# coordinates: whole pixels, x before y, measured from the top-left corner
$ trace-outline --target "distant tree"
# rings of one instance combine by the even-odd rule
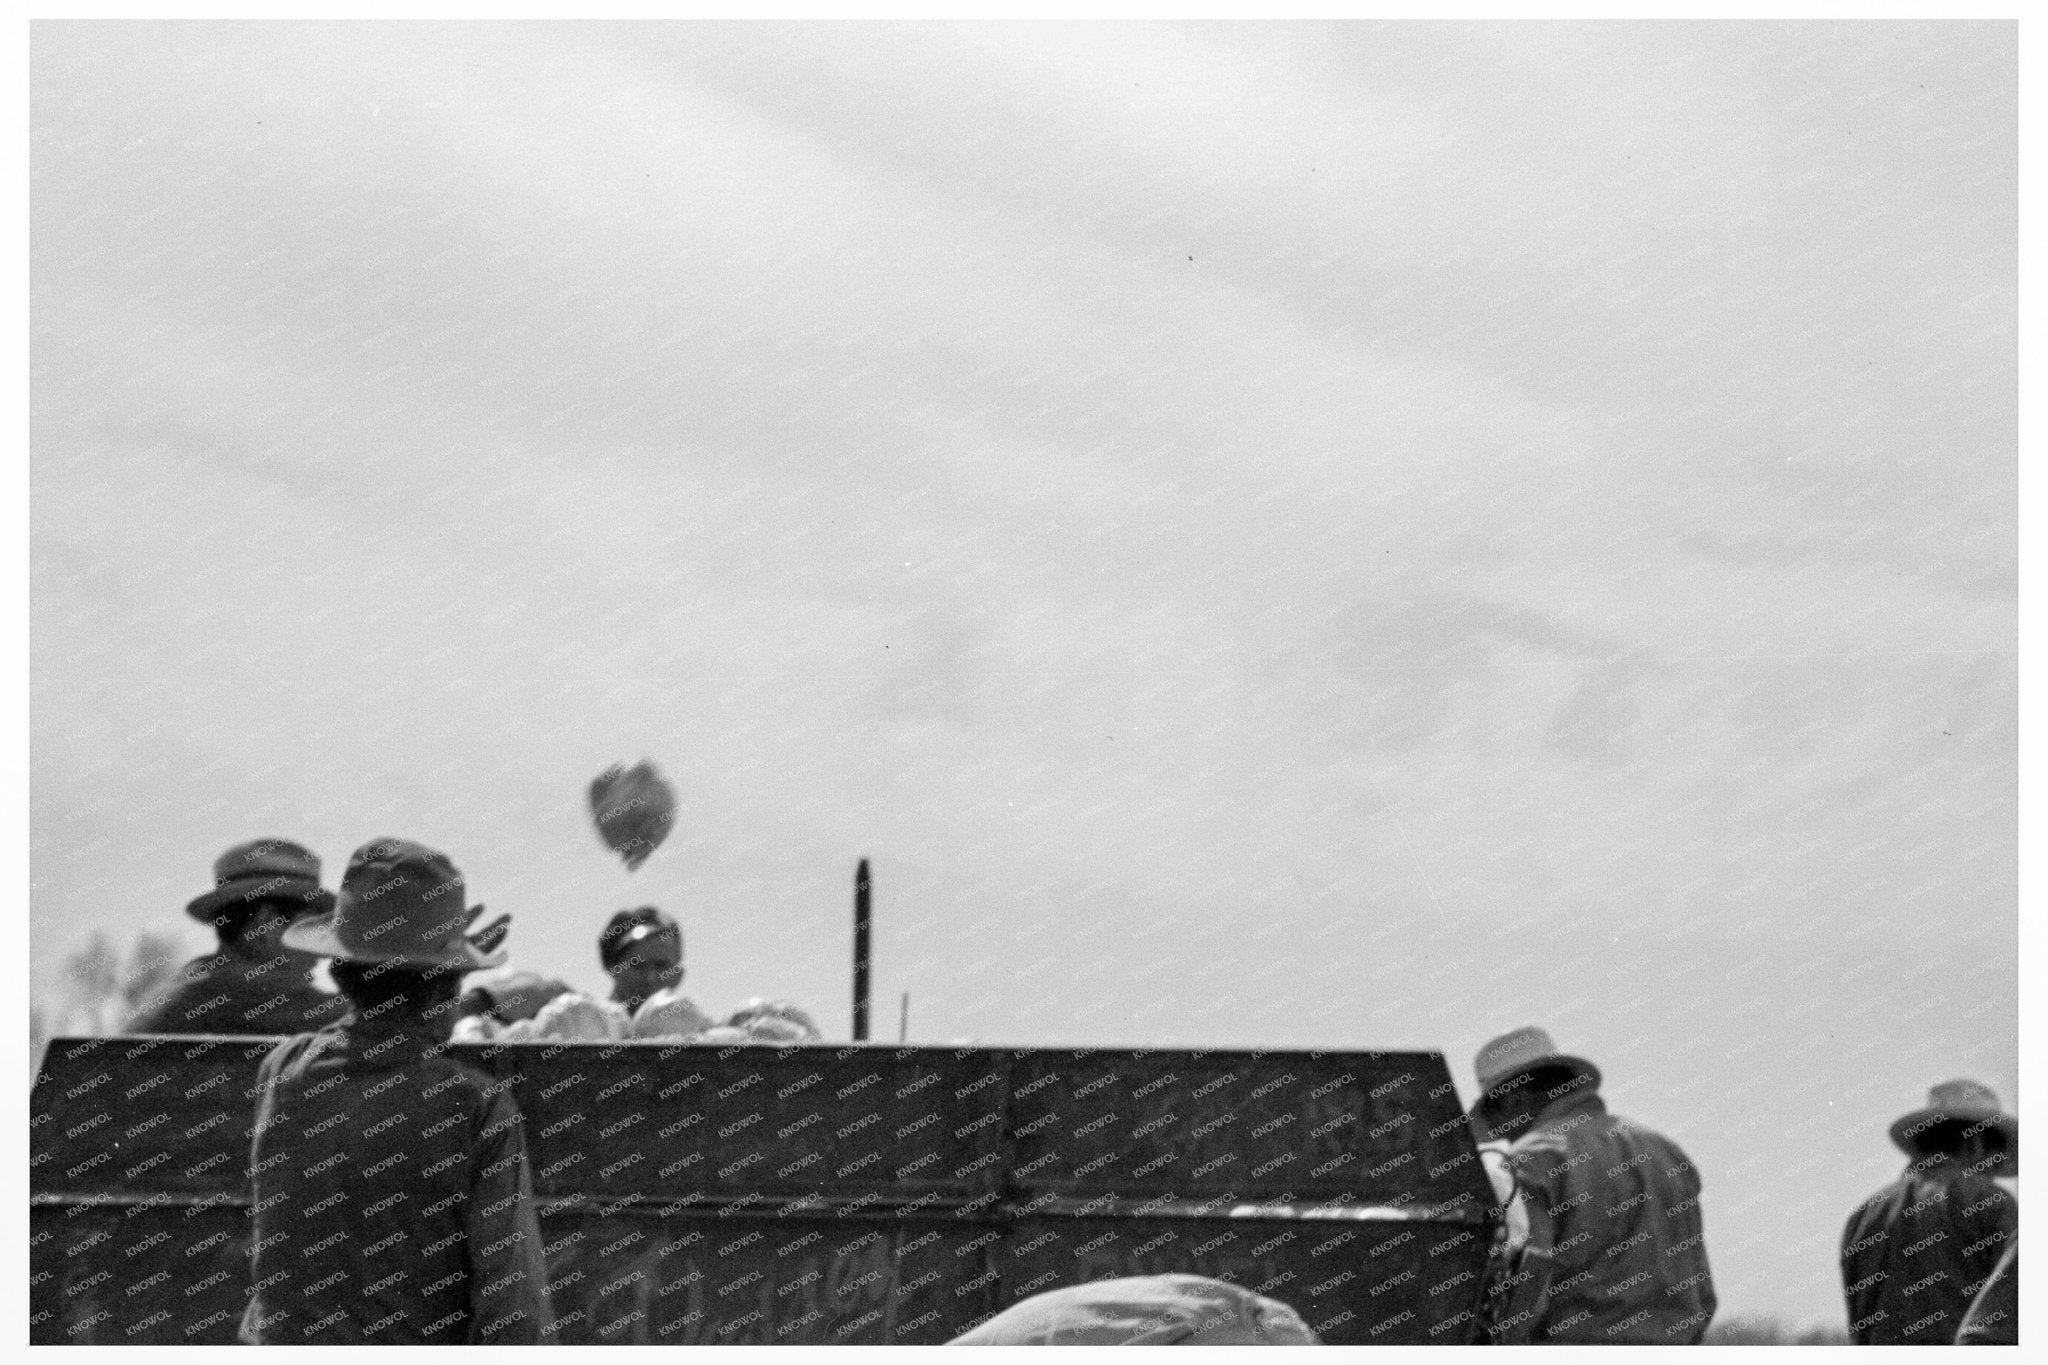
[[[138,934],[131,949],[120,986],[124,1018],[134,1012],[176,974],[182,954],[181,943],[173,936],[146,930]]]
[[[1782,1325],[1774,1318],[1761,1315],[1742,1315],[1720,1318],[1712,1324],[1706,1338],[1706,1344],[1721,1345],[1770,1345],[1783,1344],[1784,1339]]]
[[[31,1060],[30,1072],[32,1080],[39,1072],[43,1053],[49,1034],[46,1024],[45,1011],[41,1005],[32,1004],[30,1012]]]
[[[120,1022],[112,1017],[119,997],[120,977],[118,956],[104,932],[95,931],[86,945],[65,960],[65,1008],[59,1020],[59,1030],[68,1033],[96,1035],[111,1031]]]
[[[146,930],[135,936],[124,959],[104,932],[95,932],[85,946],[65,958],[62,1005],[50,1012],[38,1003],[32,1010],[32,1039],[46,1040],[55,1035],[102,1035],[119,1031],[128,1016],[177,972],[183,947],[174,936]]]
[[[1795,1331],[1777,1317],[1765,1314],[1744,1314],[1718,1319],[1710,1326],[1704,1344],[1715,1345],[1847,1345],[1847,1331],[1831,1326],[1815,1326]]]

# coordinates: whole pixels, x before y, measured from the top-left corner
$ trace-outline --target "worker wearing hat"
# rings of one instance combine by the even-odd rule
[[[2017,1235],[2017,1200],[1995,1182],[2017,1174],[2018,1119],[2003,1110],[1994,1091],[1977,1082],[1960,1078],[1932,1086],[1926,1103],[1891,1123],[1889,1138],[1909,1159],[1901,1177],[1866,1200],[1849,1219],[1842,1238],[1841,1263],[1851,1338],[1859,1344],[1952,1344],[1963,1324],[1965,1312]]]
[[[601,963],[614,982],[609,999],[631,1015],[650,997],[663,989],[678,986],[684,978],[682,929],[676,921],[652,905],[616,912],[600,934],[598,946]]]
[[[140,1005],[124,1026],[128,1033],[285,1035],[338,1023],[348,1010],[344,1000],[318,989],[310,978],[316,959],[280,944],[281,933],[296,920],[332,908],[335,896],[320,886],[320,860],[303,846],[281,839],[260,839],[232,847],[215,860],[215,887],[190,901],[185,912],[215,930],[219,945],[214,952],[188,962],[153,998]]]
[[[1698,1174],[1684,1152],[1668,1138],[1609,1112],[1599,1092],[1603,1076],[1591,1061],[1561,1052],[1546,1031],[1530,1026],[1499,1036],[1481,1048],[1474,1062],[1480,1093],[1468,1117],[1480,1142],[1505,1143],[1505,1164],[1527,1215],[1527,1240],[1493,1271],[1487,1299],[1491,1337],[1498,1343],[1696,1344],[1702,1339],[1717,1305],[1704,1245]]]
[[[289,928],[285,945],[333,959],[332,975],[354,1008],[344,1024],[282,1041],[259,1068],[253,1146],[253,1282],[258,1288],[243,1319],[242,1338],[252,1344],[537,1344],[556,1339],[521,1115],[511,1096],[486,1076],[443,1055],[463,975],[502,963],[508,918],[478,927],[482,907],[467,907],[464,878],[444,855],[415,843],[386,839],[364,845],[351,857],[333,913]]]

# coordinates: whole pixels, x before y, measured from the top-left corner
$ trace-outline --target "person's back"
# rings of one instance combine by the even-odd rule
[[[1506,1144],[1503,1159],[1513,1187],[1505,1201],[1510,1228],[1490,1265],[1485,1298],[1489,1337],[1497,1343],[1697,1344],[1718,1307],[1705,1247],[1698,1175],[1686,1154],[1667,1137],[1608,1112],[1599,1092],[1602,1076],[1592,1061],[1560,1052],[1546,1031],[1529,1026],[1493,1039],[1474,1058],[1480,1093],[1470,1114],[1477,1139],[1490,1145]]]
[[[1523,1186],[1540,1192],[1551,1218],[1549,1302],[1531,1337],[1536,1342],[1689,1343],[1700,1340],[1716,1306],[1704,1245],[1699,1179],[1686,1153],[1663,1135],[1608,1112],[1596,1094],[1552,1107],[1509,1151],[1509,1165]]]
[[[1968,1172],[1965,1164],[1950,1156],[1934,1156],[1915,1163],[1895,1182],[1876,1193],[1851,1215],[1843,1232],[1841,1260],[1852,1341],[1866,1345],[1947,1345],[1954,1341],[1967,1309],[2017,1231],[2017,1203],[1991,1177]]]
[[[243,1338],[254,1344],[492,1344],[552,1342],[555,1333],[521,1119],[506,1087],[441,1055],[463,972],[489,965],[500,925],[466,940],[460,876],[442,856],[415,845],[386,842],[365,846],[352,860],[335,917],[292,929],[302,946],[336,958],[332,974],[355,1008],[339,1027],[282,1041],[260,1066],[252,1147],[254,1294],[243,1320]]]
[[[543,1323],[529,1317],[530,1290],[520,1279],[537,1271],[540,1232],[532,1210],[519,1112],[502,1085],[435,1052],[426,1038],[370,1028],[353,1019],[339,1028],[286,1040],[262,1064],[253,1157],[256,1196],[264,1230],[254,1249],[253,1275],[263,1303],[263,1342],[451,1344],[536,1341]],[[516,1213],[509,1221],[482,1216],[494,1201],[510,1198]],[[473,1313],[473,1296],[490,1306]]]
[[[226,945],[216,952],[188,961],[158,995],[143,1003],[124,1025],[123,1032],[145,1034],[289,1035],[323,1028],[345,1019],[349,1007],[340,997],[320,991],[310,980],[305,958],[279,953],[250,957]]]

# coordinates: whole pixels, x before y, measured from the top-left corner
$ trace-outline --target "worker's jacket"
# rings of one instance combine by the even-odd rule
[[[1841,1263],[1851,1339],[1865,1345],[1953,1343],[1973,1298],[1991,1274],[2017,1231],[2017,1202],[1989,1176],[1945,1155],[1910,1163],[1900,1179],[1866,1200],[1847,1221],[1841,1244]]]
[[[339,1022],[349,1014],[348,1003],[339,996],[320,991],[310,980],[311,958],[279,951],[266,958],[249,958],[225,948],[187,962],[155,997],[141,1005],[124,1026],[123,1032],[145,1034],[289,1035],[319,1029]]]
[[[1490,1287],[1488,1312],[1493,1339],[1500,1343],[1622,1343],[1693,1344],[1701,1340],[1717,1305],[1704,1245],[1698,1176],[1684,1152],[1663,1136],[1609,1113],[1596,1092],[1559,1099],[1508,1149],[1507,1160],[1529,1217],[1528,1239]]]
[[[241,1333],[251,1344],[340,1343],[551,1343],[555,1337],[520,1113],[502,1083],[448,1059],[421,1023],[381,1027],[354,1016],[337,1028],[287,1039],[269,1054],[259,1069],[253,1146],[253,1297]]]
[[[1956,1345],[2018,1345],[2018,1288],[2017,1239],[2009,1243],[1997,1267],[1968,1309],[1955,1341]]]

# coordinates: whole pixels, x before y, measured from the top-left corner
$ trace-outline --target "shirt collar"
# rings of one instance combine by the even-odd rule
[[[1573,1116],[1583,1112],[1604,1115],[1607,1111],[1604,1101],[1597,1090],[1586,1090],[1562,1098],[1547,1106],[1539,1115],[1533,1127],[1541,1127]]]

